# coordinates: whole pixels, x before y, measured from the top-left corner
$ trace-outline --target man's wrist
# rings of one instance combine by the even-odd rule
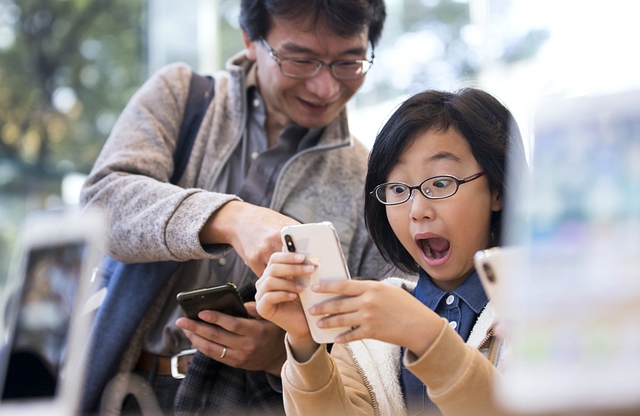
[[[203,245],[216,244],[232,244],[231,237],[233,233],[235,218],[242,209],[245,203],[237,200],[232,200],[221,206],[218,210],[214,212],[204,225],[199,234],[200,243]]]

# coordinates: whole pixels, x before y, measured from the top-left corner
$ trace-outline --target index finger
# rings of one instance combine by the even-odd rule
[[[231,333],[242,335],[250,332],[251,323],[252,319],[243,318],[237,317],[213,310],[203,310],[197,315],[200,319],[210,324],[216,325]]]
[[[342,280],[340,281],[326,281],[314,283],[311,288],[313,292],[320,293],[329,293],[348,296],[357,296],[363,293],[371,282],[366,281],[346,280]]]
[[[306,258],[305,254],[286,252],[274,252],[270,257],[268,265],[277,264],[299,264],[304,262]]]
[[[260,287],[267,278],[271,276],[291,280],[295,276],[305,276],[309,275],[315,270],[316,266],[306,261],[306,257],[304,254],[280,252],[272,255],[268,265],[260,279],[256,283],[256,287]]]

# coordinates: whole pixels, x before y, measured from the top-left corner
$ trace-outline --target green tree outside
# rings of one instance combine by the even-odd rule
[[[60,179],[69,172],[88,173],[119,113],[146,76],[144,55],[144,0],[0,0],[0,285],[6,275],[10,248],[24,213],[56,204],[55,196],[60,194]]]
[[[5,277],[12,245],[22,218],[28,212],[61,204],[61,179],[70,173],[88,173],[119,114],[129,99],[149,75],[146,66],[147,7],[152,0],[0,0],[0,288]],[[428,88],[440,88],[452,80],[469,80],[476,76],[481,66],[470,29],[470,4],[462,0],[405,0],[400,2],[387,2],[388,16],[381,43],[376,51],[376,65],[355,100],[359,108]],[[209,0],[219,2],[221,63],[243,47],[237,20],[240,0]],[[507,46],[499,60],[511,63],[534,55],[546,38],[546,32],[533,32]],[[511,0],[490,0],[495,8],[507,8]]]

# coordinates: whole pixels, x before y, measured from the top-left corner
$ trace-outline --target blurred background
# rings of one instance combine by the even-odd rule
[[[17,231],[25,214],[38,209],[77,204],[79,189],[125,103],[150,74],[167,63],[183,61],[205,74],[224,67],[224,62],[243,47],[238,24],[239,0],[0,0],[0,288],[5,279]],[[429,88],[455,90],[468,85],[483,88],[497,96],[512,110],[522,129],[528,150],[535,143],[530,133],[533,112],[548,98],[623,91],[640,88],[640,64],[636,58],[640,27],[635,20],[640,13],[640,1],[618,0],[386,0],[388,16],[374,65],[362,89],[348,106],[353,133],[369,146],[381,125],[397,105],[410,94]]]

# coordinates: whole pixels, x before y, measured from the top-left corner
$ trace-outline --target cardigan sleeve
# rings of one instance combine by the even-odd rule
[[[374,415],[374,409],[371,397],[346,348],[340,344],[334,344],[331,355],[327,352],[325,346],[321,345],[311,358],[305,363],[297,362],[293,357],[286,337],[285,341],[288,358],[282,370],[283,396],[286,415]]]
[[[212,253],[205,251],[199,240],[199,233],[210,216],[224,204],[238,197],[210,192],[194,188],[184,188],[168,183],[173,170],[173,155],[189,89],[191,70],[186,64],[172,64],[156,72],[133,96],[119,117],[92,170],[86,181],[81,194],[81,201],[84,206],[101,209],[108,219],[107,235],[108,253],[122,262],[140,262],[170,260],[181,261],[214,257]]]
[[[498,416],[505,415],[504,410],[499,407],[494,398],[493,384],[495,377],[501,376],[489,360],[485,358],[479,350],[464,343],[460,336],[448,325],[444,325],[434,344],[419,358],[409,351],[405,352],[404,361],[406,368],[416,375],[427,386],[429,398],[436,404],[445,416],[460,416],[464,415],[485,416]]]
[[[493,379],[501,375],[479,350],[465,344],[456,332],[448,325],[443,325],[442,329],[433,345],[420,358],[408,351],[403,359],[406,367],[425,383],[430,398],[439,408],[444,416],[476,415],[481,416],[502,416],[507,414],[493,399]],[[372,415],[376,413],[373,395],[368,390],[366,376],[359,373],[353,360],[346,347],[340,344],[335,344],[330,355],[322,345],[305,364],[294,360],[287,342],[288,359],[282,370],[283,389],[285,409],[288,415]]]

